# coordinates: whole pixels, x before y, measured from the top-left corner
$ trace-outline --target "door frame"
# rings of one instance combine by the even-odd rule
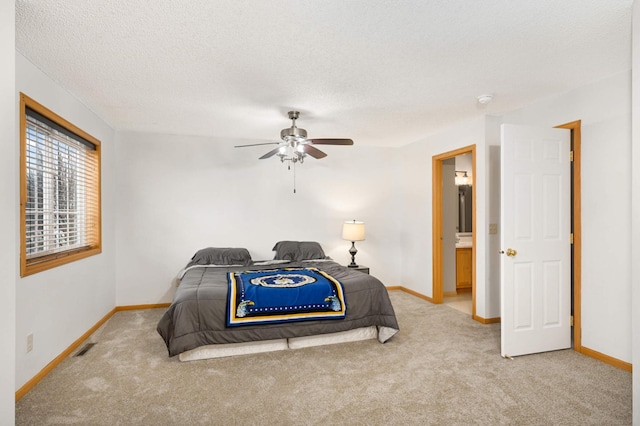
[[[442,170],[443,161],[465,154],[471,154],[472,158],[472,169],[473,185],[475,186],[477,182],[476,169],[476,145],[474,144],[436,155],[432,157],[432,250],[433,254],[432,259],[433,268],[432,285],[432,302],[438,304],[443,303],[443,269],[442,254],[443,250],[442,243],[442,183],[443,181]],[[476,217],[476,203],[477,195],[472,196],[472,227],[473,231],[472,240],[472,318],[476,320],[476,234],[477,230]]]
[[[557,128],[569,129],[571,135],[570,139],[571,161],[571,231],[573,235],[572,254],[571,258],[572,262],[571,279],[572,291],[571,290],[573,325],[573,349],[578,352],[582,352],[581,335],[581,120],[575,121],[555,126]]]

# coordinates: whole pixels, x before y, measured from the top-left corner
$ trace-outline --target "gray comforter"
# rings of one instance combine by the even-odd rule
[[[236,343],[317,335],[343,331],[369,326],[386,327],[397,331],[399,327],[386,289],[382,283],[374,277],[342,266],[332,261],[305,261],[300,263],[293,262],[282,265],[231,267],[198,267],[189,269],[182,278],[171,305],[158,323],[157,330],[167,345],[169,356],[173,356],[200,346],[214,344]],[[238,327],[227,327],[225,318],[228,292],[227,273],[234,270],[248,270],[271,269],[280,266],[294,266],[315,267],[326,272],[341,282],[344,286],[347,308],[346,319],[334,320],[303,321],[281,324],[250,325]]]

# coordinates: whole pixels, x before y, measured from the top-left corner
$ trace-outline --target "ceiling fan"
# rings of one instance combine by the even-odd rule
[[[292,126],[282,130],[280,134],[282,141],[242,145],[238,145],[234,147],[247,147],[265,145],[280,145],[259,158],[264,159],[269,158],[275,155],[279,157],[282,162],[288,161],[291,163],[303,163],[305,157],[309,155],[314,158],[319,159],[326,157],[328,155],[313,145],[353,145],[353,140],[349,139],[308,139],[306,130],[296,126],[296,121],[300,114],[298,111],[289,111],[288,115],[292,122]]]

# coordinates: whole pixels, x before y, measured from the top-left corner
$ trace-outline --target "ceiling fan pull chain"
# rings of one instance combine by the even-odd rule
[[[295,195],[296,191],[296,165],[294,161],[293,170],[293,192]]]

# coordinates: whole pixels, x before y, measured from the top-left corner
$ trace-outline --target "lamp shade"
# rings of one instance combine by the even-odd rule
[[[365,226],[364,222],[354,221],[348,221],[343,224],[342,235],[342,239],[350,241],[360,241],[365,240]]]

